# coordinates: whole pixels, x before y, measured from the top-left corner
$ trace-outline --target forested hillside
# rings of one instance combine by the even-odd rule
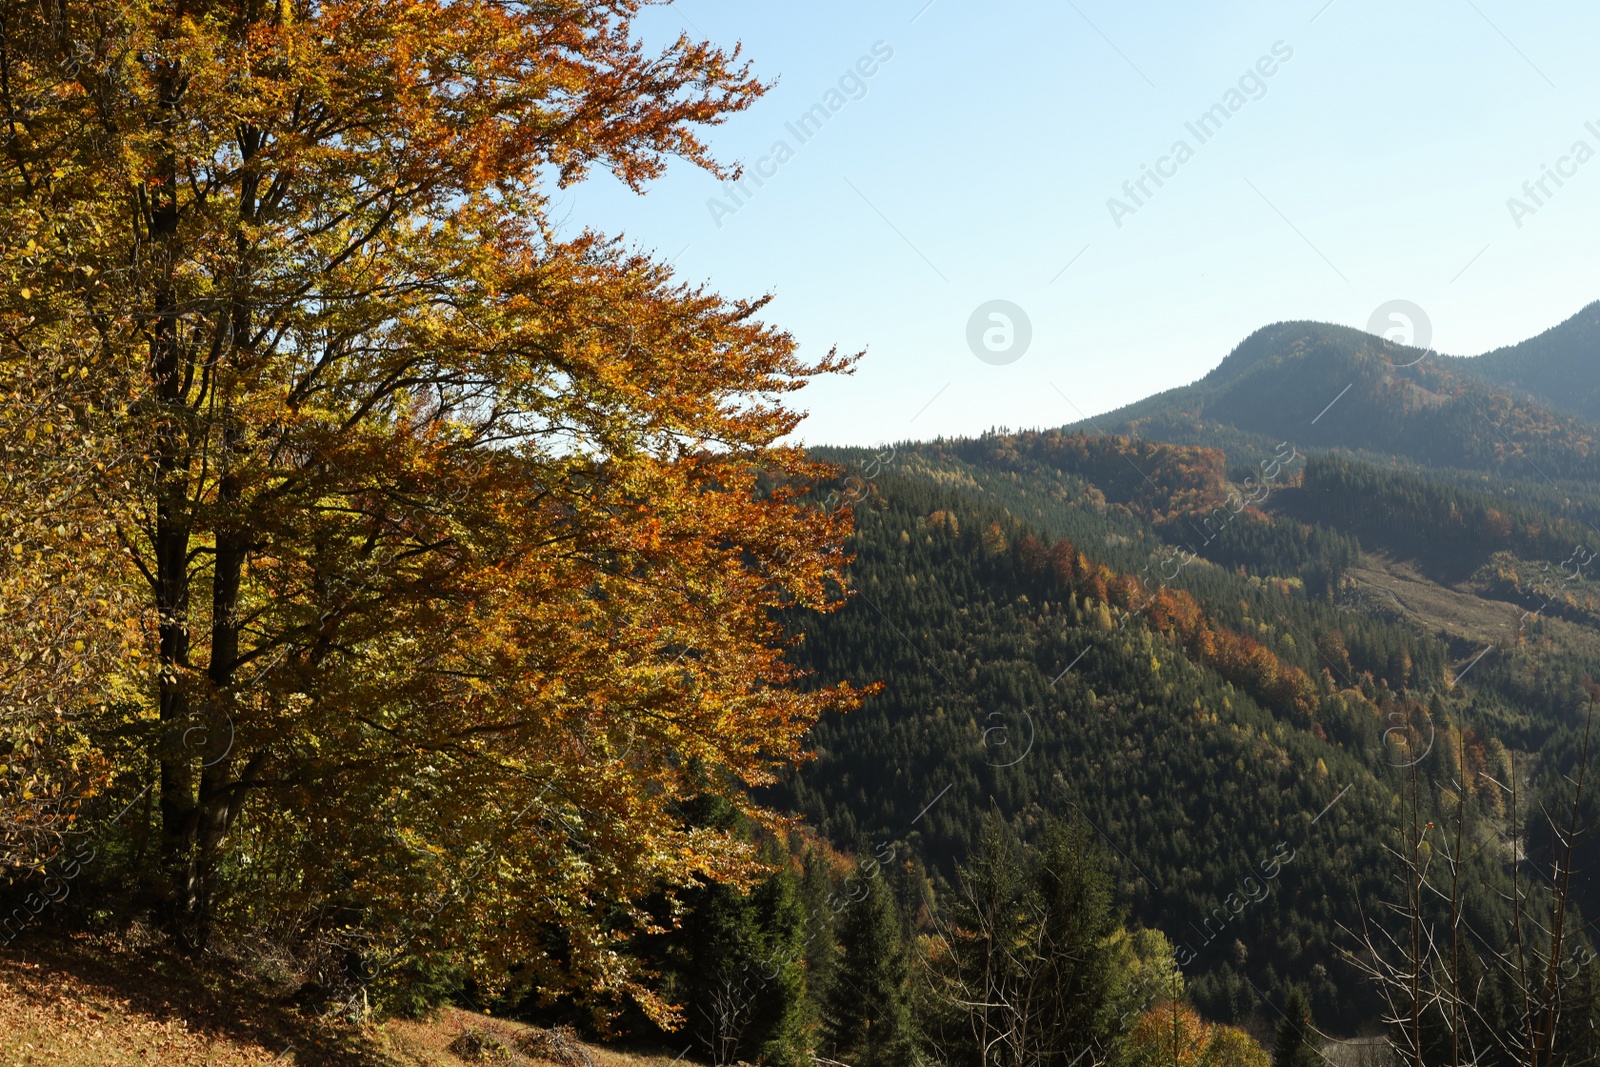
[[[1566,321],[1529,340],[1476,357],[1457,360],[1455,365],[1462,371],[1507,389],[1522,392],[1553,408],[1595,422],[1600,422],[1600,376],[1595,371],[1600,362],[1600,303],[1590,305]]]
[[[1272,442],[1292,438],[1301,449],[1335,448],[1366,457],[1489,473],[1500,479],[1530,480],[1592,490],[1600,472],[1594,424],[1571,414],[1570,400],[1555,410],[1546,396],[1504,386],[1491,370],[1496,366],[1566,368],[1541,373],[1554,391],[1562,374],[1579,374],[1572,396],[1583,396],[1589,379],[1543,352],[1520,354],[1509,362],[1443,358],[1348,328],[1317,323],[1293,322],[1264,327],[1242,342],[1215,369],[1192,385],[1162,393],[1074,428],[1225,448],[1236,462],[1270,449]],[[1560,353],[1588,351],[1577,341]],[[1575,324],[1593,317],[1588,311]]]
[[[852,545],[857,595],[843,612],[807,623],[802,661],[820,673],[884,684],[859,712],[823,720],[812,733],[817,759],[794,775],[784,796],[835,842],[903,842],[930,865],[936,884],[975,850],[986,812],[1001,811],[1026,832],[1052,813],[1082,816],[1108,852],[1132,918],[1171,937],[1199,1009],[1222,1022],[1260,1022],[1298,986],[1308,989],[1323,1025],[1352,1032],[1377,1021],[1379,993],[1351,956],[1354,935],[1400,891],[1395,855],[1412,805],[1443,826],[1448,814],[1481,846],[1463,861],[1461,913],[1486,955],[1505,948],[1512,923],[1506,843],[1538,821],[1506,789],[1545,753],[1561,751],[1568,767],[1593,667],[1593,569],[1535,599],[1536,576],[1581,571],[1584,523],[1408,471],[1286,445],[1244,471],[1219,449],[1052,432],[911,445],[876,453],[819,452],[853,472],[840,489],[858,500]],[[1473,583],[1519,637],[1498,647],[1469,646],[1449,631],[1369,609],[1354,577],[1370,554],[1418,560],[1438,582]]]

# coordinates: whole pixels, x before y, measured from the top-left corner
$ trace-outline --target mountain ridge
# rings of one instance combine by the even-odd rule
[[[1583,395],[1558,406],[1539,392],[1513,384],[1561,382],[1588,359],[1588,338],[1600,338],[1599,302],[1536,338],[1483,357],[1444,357],[1348,327],[1304,321],[1279,322],[1254,331],[1201,378],[1099,416],[1067,425],[1066,430],[1116,433],[1179,444],[1226,448],[1236,460],[1257,460],[1285,439],[1306,447],[1341,449],[1375,461],[1484,472],[1554,484],[1566,481],[1594,483],[1600,472],[1600,397],[1590,406]]]
[[[1521,392],[1556,409],[1592,421],[1600,421],[1600,301],[1594,301],[1564,321],[1524,341],[1474,357],[1457,357],[1464,370],[1494,384]]]

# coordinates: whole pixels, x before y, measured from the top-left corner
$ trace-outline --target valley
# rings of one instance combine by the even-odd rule
[[[1496,952],[1511,919],[1495,898],[1508,892],[1513,867],[1540,868],[1539,850],[1511,864],[1514,838],[1536,834],[1539,816],[1524,795],[1512,810],[1507,790],[1557,796],[1600,664],[1593,520],[1600,502],[1589,428],[1531,398],[1496,391],[1514,357],[1498,354],[1488,375],[1468,360],[1414,362],[1373,337],[1306,323],[1258,332],[1201,382],[1076,428],[895,445],[891,454],[820,450],[849,473],[843,487],[856,498],[856,600],[840,614],[808,625],[802,661],[817,674],[885,685],[861,710],[816,727],[817,760],[795,774],[781,796],[842,848],[860,839],[900,841],[927,866],[927,893],[947,895],[990,810],[1026,829],[1049,817],[1083,817],[1108,855],[1131,920],[1167,936],[1205,1016],[1264,1030],[1293,985],[1308,988],[1320,1023],[1347,1038],[1373,1033],[1381,1012],[1355,936],[1402,888],[1394,853],[1409,803],[1481,840],[1469,871],[1479,951]],[[1559,339],[1588,336],[1600,305],[1527,347],[1519,381],[1548,381],[1544,365],[1570,359]],[[1277,849],[1294,854],[1259,899],[1236,888]],[[1316,412],[1351,377],[1357,384],[1323,419]],[[1599,904],[1586,877],[1576,896]]]

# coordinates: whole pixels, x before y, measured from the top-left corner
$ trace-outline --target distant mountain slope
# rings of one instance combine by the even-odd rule
[[[810,623],[797,660],[821,676],[885,684],[858,712],[817,724],[814,759],[779,789],[788,805],[845,848],[892,840],[946,876],[969,853],[985,812],[998,809],[1026,834],[1047,813],[1081,813],[1115,854],[1120,894],[1135,921],[1164,930],[1177,946],[1196,1002],[1213,1019],[1243,1020],[1295,982],[1310,989],[1324,1024],[1353,1031],[1376,1018],[1371,994],[1346,963],[1344,934],[1393,897],[1395,815],[1408,788],[1427,825],[1447,803],[1476,840],[1467,923],[1484,952],[1495,953],[1512,928],[1502,906],[1512,873],[1538,882],[1551,858],[1513,836],[1547,832],[1539,818],[1579,760],[1585,703],[1600,662],[1600,384],[1594,367],[1600,304],[1534,340],[1478,358],[1442,357],[1344,327],[1292,321],[1258,329],[1202,379],[1067,429],[901,445],[897,451],[817,450],[856,474],[855,600],[839,613]],[[1294,851],[1293,868],[1259,901],[1242,904],[1240,874],[1279,848]],[[1600,915],[1600,880],[1585,879],[1576,894],[1583,916]],[[1600,867],[1600,839],[1582,846],[1585,869]],[[1516,774],[1524,801],[1507,801],[1503,784]]]
[[[844,450],[819,454],[872,474],[852,542],[857,599],[837,615],[808,621],[798,660],[820,675],[886,686],[858,712],[821,722],[812,734],[817,758],[786,783],[781,799],[841,846],[897,840],[945,875],[966,855],[991,804],[1027,830],[1046,812],[1084,814],[1120,859],[1119,884],[1135,920],[1165,930],[1189,962],[1197,1002],[1215,1019],[1242,1020],[1257,1002],[1250,984],[1276,998],[1291,980],[1311,986],[1331,1025],[1354,1029],[1375,1010],[1362,982],[1340,962],[1337,931],[1385,899],[1385,852],[1406,754],[1397,744],[1396,723],[1451,739],[1420,753],[1430,777],[1446,778],[1462,745],[1483,768],[1498,749],[1483,731],[1515,717],[1494,692],[1452,687],[1467,658],[1479,656],[1473,679],[1498,679],[1516,656],[1468,649],[1451,663],[1445,643],[1402,622],[1337,606],[1331,599],[1354,544],[1329,530],[1251,507],[1220,523],[1213,518],[1227,459],[1214,451],[1051,432],[904,447],[887,463]],[[1297,858],[1273,893],[1233,918],[1218,919],[1217,907],[1280,844]],[[1492,823],[1499,803],[1474,771],[1472,791]],[[1486,900],[1474,919],[1483,930],[1499,929],[1504,917]],[[1299,490],[1298,460],[1276,479],[1285,497]],[[1199,555],[1185,566],[1167,546],[1189,542]]]
[[[878,477],[873,504],[858,509],[855,575],[861,594],[844,612],[810,623],[800,662],[833,676],[886,685],[862,710],[820,723],[812,736],[818,758],[795,776],[786,799],[829,837],[847,846],[898,840],[946,875],[969,854],[990,804],[1028,828],[1045,813],[1083,813],[1123,858],[1118,886],[1140,922],[1163,929],[1192,964],[1202,1005],[1218,1019],[1237,1021],[1251,1010],[1250,980],[1278,999],[1289,974],[1313,985],[1322,1002],[1356,1008],[1341,1022],[1353,1024],[1374,1007],[1328,943],[1337,923],[1358,920],[1350,883],[1364,883],[1360,899],[1373,902],[1381,839],[1371,832],[1389,809],[1392,787],[1383,781],[1379,716],[1331,694],[1307,710],[1257,684],[1232,684],[1136,617],[1118,626],[1128,583],[1114,590],[1071,550],[1059,552],[1075,570],[1068,583],[1029,566],[1039,546],[981,495],[925,483],[922,468]],[[1294,860],[1263,900],[1235,918],[1222,903],[1240,882],[1275,857]],[[1266,640],[1256,625],[1284,625],[1264,600],[1251,608],[1250,632]],[[1231,639],[1243,652],[1276,663],[1263,646]],[[1348,786],[1335,817],[1311,821]],[[1353,753],[1317,734],[1347,738]]]
[[[1575,522],[1413,471],[1324,454],[1290,461],[1250,492],[1232,457],[1210,448],[1053,431],[901,446],[894,454],[820,449],[816,455],[856,471],[855,600],[837,615],[808,620],[797,662],[823,676],[884,685],[858,712],[821,721],[811,735],[817,757],[781,787],[778,799],[843,848],[897,841],[945,877],[968,853],[991,806],[1028,832],[1045,813],[1082,813],[1117,857],[1119,890],[1135,921],[1162,929],[1179,947],[1198,1004],[1213,1019],[1241,1021],[1293,981],[1312,988],[1325,1024],[1353,1031],[1376,1012],[1364,984],[1340,960],[1340,933],[1387,900],[1394,813],[1412,760],[1419,760],[1428,790],[1466,776],[1476,834],[1504,840],[1510,829],[1500,786],[1510,749],[1525,766],[1550,745],[1565,745],[1595,662],[1597,587],[1559,581]],[[1279,843],[1297,858],[1270,895],[1230,918],[1217,907]],[[1496,896],[1509,872],[1493,849],[1474,878],[1495,891],[1474,900],[1472,924],[1493,944],[1506,926]],[[1301,357],[1268,343],[1220,376],[1240,384]],[[1403,577],[1405,604],[1381,593]],[[1444,570],[1465,577],[1459,590],[1433,575]],[[1401,742],[1409,723],[1422,749]],[[1393,557],[1428,558],[1421,570]]]
[[[1562,323],[1529,340],[1481,356],[1450,361],[1456,369],[1509,391],[1526,394],[1557,411],[1600,423],[1600,302],[1593,303]]]
[[[1167,442],[1225,447],[1233,460],[1248,460],[1286,439],[1304,451],[1316,448],[1348,450],[1371,458],[1393,457],[1419,465],[1483,471],[1507,478],[1600,482],[1600,427],[1496,383],[1470,367],[1516,369],[1523,383],[1538,381],[1555,389],[1582,348],[1578,341],[1551,343],[1488,363],[1442,358],[1342,326],[1292,321],[1266,327],[1251,335],[1204,378],[1081,424],[1079,428],[1129,434]],[[1561,338],[1586,337],[1581,315]]]

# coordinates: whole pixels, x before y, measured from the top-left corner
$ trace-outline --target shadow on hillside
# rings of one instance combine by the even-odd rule
[[[0,980],[20,997],[41,1006],[56,1007],[66,1000],[101,1002],[131,1016],[141,1016],[162,1024],[172,1023],[210,1040],[242,1046],[258,1045],[287,1067],[374,1067],[385,1062],[374,1044],[354,1028],[329,1024],[284,1004],[280,992],[228,969],[204,966],[165,950],[137,952],[80,936],[66,937],[39,932],[0,950]]]

